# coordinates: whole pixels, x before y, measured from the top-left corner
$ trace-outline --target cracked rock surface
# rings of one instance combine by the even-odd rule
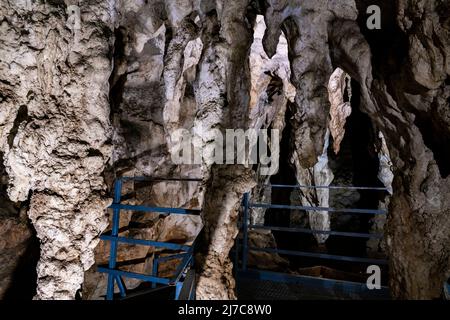
[[[38,279],[36,299],[72,299],[83,282],[83,272],[94,263],[93,251],[99,242],[98,235],[108,226],[104,211],[109,202],[104,181],[101,175],[110,156],[109,140],[111,132],[109,120],[108,80],[111,69],[109,53],[112,40],[111,9],[107,1],[96,1],[81,7],[87,12],[83,16],[82,29],[72,30],[66,27],[66,8],[63,1],[55,4],[33,3],[31,9],[20,2],[2,2],[0,11],[1,21],[1,53],[0,72],[2,96],[0,139],[1,148],[4,153],[4,163],[9,179],[8,195],[12,201],[30,201],[29,215],[40,241],[40,259],[37,267]]]

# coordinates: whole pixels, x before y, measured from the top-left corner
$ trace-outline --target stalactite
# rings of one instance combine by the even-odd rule
[[[228,255],[237,231],[235,223],[242,194],[253,189],[257,181],[267,181],[258,168],[213,164],[213,130],[267,128],[283,130],[292,143],[285,152],[294,168],[296,182],[305,185],[329,185],[333,178],[327,156],[330,133],[337,153],[344,134],[346,119],[351,113],[350,100],[360,99],[360,108],[382,141],[378,156],[380,164],[379,177],[391,193],[383,243],[390,260],[390,283],[394,297],[427,299],[439,297],[441,283],[450,276],[449,254],[450,171],[448,145],[450,139],[448,102],[450,97],[449,6],[443,1],[380,0],[384,17],[380,31],[367,29],[365,18],[367,0],[324,1],[310,0],[227,1],[167,0],[131,1],[96,0],[88,1],[3,1],[0,7],[0,106],[0,150],[3,163],[2,181],[7,180],[9,198],[27,210],[41,244],[36,299],[71,299],[84,281],[85,297],[98,297],[105,282],[92,270],[84,272],[94,264],[94,250],[99,261],[106,260],[107,248],[99,243],[98,235],[107,228],[108,188],[117,174],[202,177],[204,183],[194,186],[154,185],[125,190],[136,195],[136,203],[147,201],[203,208],[203,223],[207,229],[200,255],[198,296],[205,299],[236,298]],[[186,221],[186,233],[173,218],[152,216],[144,219],[129,214],[123,226],[146,226],[131,228],[136,235],[170,240],[176,237],[188,242],[201,225],[199,221]],[[197,148],[203,151],[199,165],[174,163],[172,156],[175,144],[170,135],[179,128],[193,132]],[[302,204],[328,206],[328,191],[310,191],[301,193]],[[151,251],[130,252],[122,249],[119,255],[122,259],[138,256],[146,261],[131,267],[146,270],[151,264]],[[309,214],[311,228],[328,231],[330,223],[328,213],[312,213]],[[252,216],[253,221],[264,222],[261,210]],[[273,245],[265,236],[251,240]],[[325,243],[327,236],[317,236],[318,243]],[[352,89],[348,83],[350,76],[356,86]]]

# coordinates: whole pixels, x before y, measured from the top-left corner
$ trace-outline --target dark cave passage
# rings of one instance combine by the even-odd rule
[[[377,151],[379,142],[377,136],[370,119],[367,115],[360,111],[360,97],[359,86],[356,81],[352,81],[353,94],[352,103],[352,113],[347,120],[345,128],[346,132],[342,142],[340,152],[336,155],[330,147],[328,153],[330,167],[335,175],[332,185],[357,186],[376,188],[385,187],[378,178],[379,165],[380,165]],[[380,201],[388,195],[385,191],[371,190],[330,190],[330,207],[339,208],[378,209]],[[327,250],[330,254],[364,257],[371,257],[378,254],[369,247],[367,238],[354,238],[335,236],[330,236],[326,244]],[[366,214],[332,214],[331,221],[331,230],[363,233],[371,233],[371,226],[374,215]],[[365,273],[365,265],[356,265],[349,269],[350,263],[336,263],[336,268]]]
[[[334,175],[334,179],[331,185],[340,186],[359,186],[379,188],[385,187],[378,178],[379,162],[377,150],[379,142],[377,135],[369,117],[360,111],[359,86],[357,82],[352,81],[353,94],[352,101],[352,113],[347,120],[345,128],[346,133],[342,142],[340,152],[336,155],[333,150],[331,140],[328,151],[329,165]],[[279,249],[300,251],[366,258],[383,256],[383,254],[369,247],[367,238],[355,238],[330,235],[324,245],[318,245],[313,235],[309,234],[272,231]],[[351,281],[365,281],[367,264],[322,259],[296,256],[282,256],[290,261],[290,271],[302,273],[312,267],[321,266],[334,269],[339,276]],[[338,190],[330,190],[330,207],[334,208],[365,209],[378,209],[379,201],[384,199],[387,195],[386,191],[368,190]],[[344,213],[330,213],[331,231],[370,233],[374,214]],[[271,180],[271,184],[297,184],[294,168],[289,162],[291,141],[291,126],[287,120],[287,124],[282,137],[280,159],[280,171]],[[306,211],[270,209],[265,213],[265,224],[270,226],[310,228]],[[274,189],[272,191],[272,204],[298,204],[298,191],[287,189]],[[383,275],[383,284],[386,284],[388,277]],[[285,116],[289,120],[289,110]]]
[[[14,270],[11,276],[12,278],[10,286],[6,290],[3,299],[8,300],[30,300],[36,295],[37,281],[37,273],[36,269],[40,253],[40,245],[34,229],[32,235],[28,241],[25,249],[18,258],[18,260]],[[31,223],[29,223],[29,227],[32,228]]]
[[[0,242],[0,293],[4,300],[31,300],[36,293],[36,284],[37,276],[36,267],[39,259],[40,249],[39,241],[33,226],[27,216],[28,206],[28,201],[21,203],[15,203],[8,198],[7,191],[7,176],[3,162],[3,155],[0,155],[0,175],[3,179],[0,183],[0,201],[2,205],[0,208],[0,228],[3,236],[10,241],[10,243]]]

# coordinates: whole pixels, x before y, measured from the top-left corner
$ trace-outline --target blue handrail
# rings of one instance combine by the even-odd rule
[[[264,248],[250,247],[248,243],[248,229],[259,229],[284,232],[291,232],[315,234],[324,234],[355,238],[369,238],[381,239],[384,234],[379,234],[325,230],[315,230],[303,228],[256,225],[249,225],[249,208],[280,209],[314,211],[324,211],[332,213],[359,213],[377,215],[387,215],[387,210],[369,209],[356,209],[350,208],[342,209],[322,207],[287,205],[264,203],[254,203],[250,201],[250,193],[245,193],[243,199],[243,220],[241,226],[243,236],[242,241],[242,256],[241,254],[242,263],[241,267],[244,272],[248,269],[248,251],[256,251],[308,257],[331,260],[384,265],[388,264],[387,259],[373,259],[358,257],[309,252],[271,248]],[[282,188],[299,188],[328,189],[341,189],[364,190],[387,191],[387,188],[368,187],[322,186],[281,185],[279,184],[269,184],[265,187]],[[236,245],[235,260],[236,270],[239,270],[238,263],[238,256],[236,253],[239,249]]]
[[[110,241],[114,241],[120,243],[124,243],[137,245],[150,246],[154,247],[170,249],[175,250],[182,250],[187,251],[191,248],[190,246],[177,244],[166,242],[161,242],[149,240],[123,237],[119,237],[117,236],[115,237],[111,235],[104,234],[99,237],[103,240]]]
[[[140,205],[132,205],[120,204],[114,203],[116,204],[112,204],[109,208],[113,209],[128,210],[132,211],[155,212],[169,214],[180,214],[195,215],[199,215],[201,211],[202,210],[196,209],[173,208],[171,207],[152,207]]]
[[[248,208],[262,208],[271,209],[269,208],[276,209],[293,209],[311,211],[323,211],[339,213],[358,213],[369,214],[382,215],[387,214],[385,210],[366,209],[338,208],[320,207],[304,206],[286,205],[272,204],[254,203],[250,203]]]
[[[365,238],[372,238],[379,239],[383,238],[383,234],[362,233],[350,232],[331,231],[321,230],[317,230],[302,228],[281,227],[273,226],[255,225],[251,225],[247,227],[250,229],[259,229],[276,231],[291,232],[297,233],[320,234],[340,236],[346,237]]]
[[[384,259],[373,259],[356,257],[337,255],[319,253],[315,253],[299,251],[289,250],[270,248],[265,248],[249,247],[249,250],[254,251],[267,252],[272,253],[276,253],[288,255],[302,256],[309,257],[325,259],[331,260],[346,261],[351,262],[368,263],[370,264],[375,263],[382,264],[386,265],[388,261]]]
[[[201,211],[197,209],[174,208],[164,207],[152,207],[141,205],[131,205],[121,204],[122,190],[123,182],[132,180],[141,181],[201,181],[201,179],[158,179],[146,177],[123,177],[116,179],[114,185],[114,199],[113,203],[109,208],[113,210],[112,223],[111,232],[100,235],[100,239],[106,241],[110,241],[110,254],[108,266],[100,266],[96,269],[100,272],[108,274],[108,279],[106,299],[111,301],[114,297],[114,284],[117,283],[121,297],[126,297],[126,289],[122,277],[132,278],[141,280],[152,283],[152,287],[155,288],[157,284],[175,286],[175,299],[178,299],[180,293],[183,285],[184,277],[188,268],[193,265],[193,251],[195,240],[192,245],[182,245],[174,243],[124,237],[119,236],[120,214],[120,210],[128,210],[148,212],[157,212],[167,214],[199,215]],[[156,258],[154,264],[153,273],[150,275],[133,272],[125,271],[117,269],[117,248],[119,243],[124,243],[136,245],[148,246],[173,250],[184,251],[168,257]],[[183,259],[178,265],[174,274],[171,278],[158,277],[157,266],[159,261],[181,258]]]
[[[270,188],[268,187],[275,188],[282,188],[303,189],[328,189],[349,190],[363,190],[384,191],[388,191],[388,188],[384,187],[376,187],[354,186],[331,186],[333,185],[327,186],[318,186],[296,185],[292,185],[272,184],[267,184],[263,187]]]
[[[154,177],[136,176],[138,177],[125,176],[118,178],[124,181],[130,180],[139,181],[150,181],[163,182],[167,181],[178,182],[200,182],[204,180],[200,178],[172,178]]]

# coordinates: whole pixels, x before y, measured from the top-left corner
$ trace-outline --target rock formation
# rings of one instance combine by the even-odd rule
[[[109,203],[102,174],[111,152],[108,143],[111,133],[108,96],[109,92],[108,78],[111,72],[111,64],[109,56],[113,42],[112,21],[114,12],[108,1],[97,1],[81,8],[85,10],[81,28],[66,28],[66,5],[63,1],[55,3],[34,2],[30,9],[21,2],[2,2],[0,15],[2,19],[1,69],[2,87],[1,148],[4,153],[4,162],[9,179],[8,195],[14,201],[30,200],[29,215],[40,241],[41,256],[37,267],[38,277],[37,299],[64,299],[73,298],[83,282],[83,272],[94,263],[93,251],[99,242],[98,234],[108,226],[104,209]]]
[[[122,175],[146,175],[156,177],[196,177],[204,180],[194,186],[163,184],[129,188],[136,202],[203,208],[201,220],[183,222],[155,215],[148,218],[129,214],[123,222],[128,232],[138,236],[189,242],[203,224],[205,233],[198,256],[198,297],[204,299],[235,298],[231,261],[228,256],[237,232],[236,223],[243,192],[252,191],[256,196],[255,182],[268,182],[270,177],[262,176],[259,167],[214,164],[214,130],[259,128],[280,130],[293,143],[285,147],[298,184],[327,185],[334,180],[328,157],[331,134],[336,153],[344,136],[345,122],[354,104],[367,116],[374,131],[383,140],[376,156],[380,164],[379,177],[391,193],[385,227],[385,248],[390,260],[390,287],[395,298],[426,299],[439,297],[442,282],[450,276],[450,199],[446,196],[450,191],[450,108],[450,5],[444,0],[341,0],[228,0],[160,0],[138,1],[98,0],[7,1],[0,0],[0,145],[8,196],[17,211],[25,209],[40,242],[36,299],[73,299],[83,283],[84,298],[98,298],[101,290],[95,287],[99,277],[92,268],[95,256],[99,263],[106,261],[107,249],[97,238],[108,226],[108,207],[113,178]],[[172,160],[178,144],[173,135],[180,129],[193,133],[196,146],[203,152],[197,164],[177,164]],[[21,250],[5,249],[22,245],[33,233],[25,219],[1,214],[0,224],[23,232],[24,239],[0,240],[4,253],[18,259]],[[299,196],[302,204],[327,206],[330,194],[326,191],[306,191]],[[118,257],[123,260],[134,258],[144,259],[132,270],[146,270],[151,267],[153,252],[142,250],[126,256],[126,247]],[[381,29],[368,29],[366,7],[374,4],[381,8]],[[328,230],[331,218],[324,212],[310,212],[310,228]],[[345,74],[352,79],[351,103],[344,95]],[[254,211],[252,219],[263,222],[264,212]],[[261,237],[261,245],[274,244],[270,235]],[[329,92],[328,83],[340,79],[336,89]],[[2,275],[12,271],[13,266],[1,269]],[[316,240],[323,244],[328,237],[321,235]],[[180,231],[180,222],[189,226]]]

